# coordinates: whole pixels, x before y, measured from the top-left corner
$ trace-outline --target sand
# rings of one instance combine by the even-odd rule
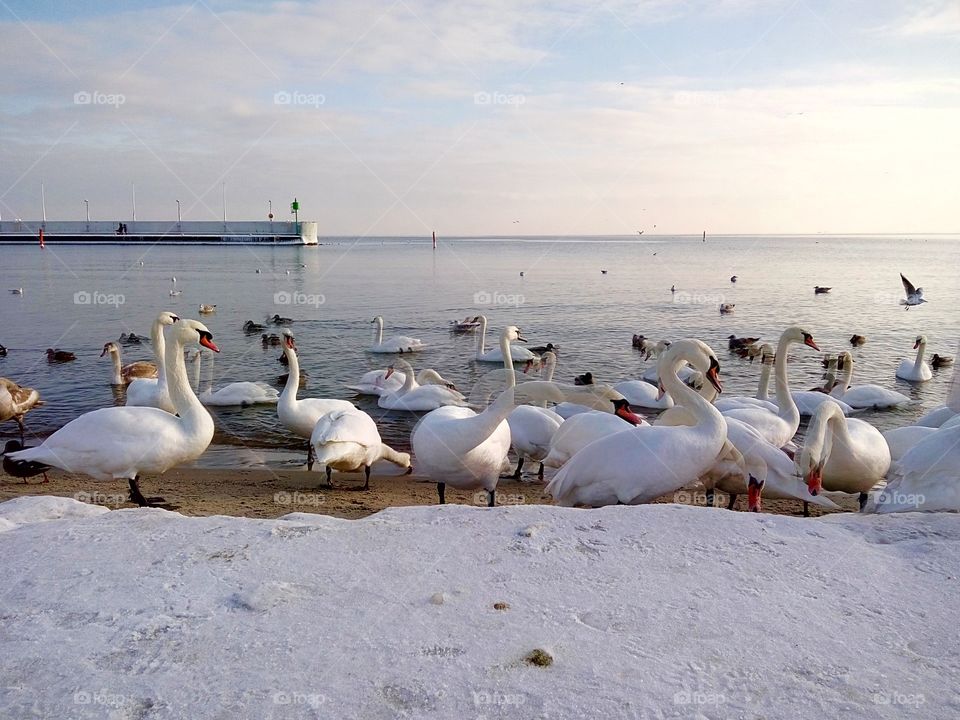
[[[183,468],[171,470],[161,476],[143,476],[140,483],[145,496],[163,496],[181,514],[196,516],[223,515],[244,517],[275,518],[293,512],[308,512],[353,519],[367,516],[389,507],[436,504],[438,500],[435,482],[413,475],[396,476],[373,475],[369,491],[363,491],[363,474],[333,474],[334,490],[325,487],[324,473],[296,470]],[[51,495],[69,497],[113,508],[134,507],[127,499],[127,485],[121,481],[100,483],[82,475],[54,471],[48,472],[49,482],[43,483],[32,477],[29,483],[0,474],[0,501],[27,495]],[[544,486],[532,476],[529,481],[500,480],[497,493],[498,505],[553,505],[552,498],[544,493]],[[446,502],[482,506],[487,504],[485,492],[465,492],[447,487]],[[800,501],[768,501],[764,502],[764,512],[798,516],[803,514]],[[698,505],[705,504],[702,492],[682,490],[656,501]],[[846,510],[856,512],[856,498],[832,498]],[[717,506],[726,508],[727,496],[717,492]],[[811,515],[816,516],[829,512],[811,505]],[[737,510],[746,510],[746,497],[737,500]]]

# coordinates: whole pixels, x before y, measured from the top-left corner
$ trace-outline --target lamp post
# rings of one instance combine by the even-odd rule
[[[90,227],[89,201],[85,198],[84,201],[86,208],[86,229],[89,233]]]
[[[268,200],[269,208],[268,215],[268,219],[270,223],[271,231],[272,229],[273,214],[272,209],[272,200]]]
[[[181,202],[178,200],[176,200],[177,206],[177,214],[178,222],[177,220],[178,228],[179,230],[181,223]]]

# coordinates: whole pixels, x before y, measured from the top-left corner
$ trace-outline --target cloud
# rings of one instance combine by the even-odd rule
[[[882,26],[875,31],[881,34],[898,35],[908,37],[960,35],[960,3],[955,0],[947,0],[943,2],[929,3],[924,7],[892,23]]]

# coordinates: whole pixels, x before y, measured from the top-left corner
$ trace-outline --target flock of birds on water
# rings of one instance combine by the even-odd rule
[[[703,488],[712,507],[717,489],[728,494],[731,511],[742,494],[750,511],[760,511],[763,499],[794,500],[834,510],[840,494],[857,497],[861,511],[960,510],[960,385],[955,377],[948,401],[911,424],[882,433],[855,414],[865,409],[886,410],[911,403],[907,396],[876,384],[853,384],[854,358],[850,350],[823,354],[825,384],[809,390],[790,390],[787,353],[795,346],[821,352],[810,329],[793,325],[782,332],[775,347],[754,337],[728,337],[728,351],[760,366],[755,396],[722,397],[721,364],[713,348],[698,339],[658,340],[634,334],[631,345],[655,363],[639,378],[605,386],[585,372],[569,384],[553,381],[558,348],[551,344],[530,349],[517,325],[503,328],[497,347],[486,348],[487,318],[481,314],[450,322],[450,332],[477,334],[475,361],[503,367],[487,375],[469,400],[434,369],[415,370],[406,359],[427,347],[420,339],[399,335],[383,339],[384,318],[377,316],[370,353],[396,356],[387,368],[367,372],[348,388],[359,395],[376,396],[380,408],[423,413],[409,439],[418,472],[436,483],[439,501],[445,502],[445,487],[486,491],[493,507],[499,478],[521,479],[525,460],[540,463],[536,478],[543,483],[545,466],[558,469],[544,489],[559,505],[596,507],[614,504],[643,504],[687,487]],[[8,441],[3,454],[3,470],[25,481],[54,467],[103,481],[127,480],[131,503],[174,508],[162,498],[144,496],[139,484],[141,474],[160,473],[201,456],[213,439],[214,423],[207,406],[275,404],[279,421],[293,436],[308,440],[306,471],[322,466],[330,488],[333,472],[363,472],[369,490],[371,466],[382,460],[412,472],[412,456],[383,444],[375,419],[346,399],[298,397],[302,377],[292,319],[275,315],[264,323],[245,322],[243,332],[260,335],[264,346],[280,346],[288,369],[282,393],[263,382],[239,382],[197,393],[202,349],[218,354],[211,331],[201,322],[164,311],[157,315],[150,332],[155,361],[122,364],[121,345],[137,345],[147,339],[131,333],[105,344],[100,357],[110,356],[112,385],[125,388],[126,403],[81,414],[34,447],[24,446],[24,416],[43,403],[37,391],[0,376],[0,422],[15,420],[21,439]],[[895,377],[917,384],[931,380],[934,370],[951,366],[953,359],[935,353],[928,363],[924,335],[914,338],[915,358],[901,361]],[[901,275],[907,308],[926,302],[922,292]],[[49,362],[71,362],[75,354],[54,347],[46,351]],[[802,446],[793,443],[803,417],[811,418]],[[516,363],[524,364],[524,377],[539,370],[539,379],[517,381]],[[215,315],[217,305],[199,305],[198,314]],[[849,345],[860,348],[868,339],[854,333]],[[642,414],[645,410],[659,412],[651,424]],[[508,455],[512,449],[518,460],[512,471]]]

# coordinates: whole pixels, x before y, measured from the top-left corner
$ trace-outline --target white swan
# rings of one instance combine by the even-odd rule
[[[355,408],[330,411],[318,420],[311,435],[310,441],[316,462],[325,466],[328,486],[333,487],[331,471],[356,472],[362,468],[365,474],[364,490],[369,489],[370,467],[379,460],[384,459],[406,469],[410,469],[410,454],[397,452],[383,443],[375,422],[367,413]]]
[[[794,326],[785,330],[779,340],[775,356],[776,397],[778,409],[777,413],[759,408],[744,408],[725,411],[723,416],[738,419],[756,428],[767,441],[778,447],[782,447],[788,443],[796,433],[800,423],[800,412],[790,393],[787,375],[787,356],[789,348],[792,344],[801,343],[814,349],[820,351],[810,333],[799,327]]]
[[[882,433],[888,445],[892,462],[898,462],[913,446],[939,430],[939,428],[916,425],[909,425],[892,429]]]
[[[943,423],[954,417],[957,413],[948,405],[942,405],[928,412],[917,420],[913,425],[935,428],[941,427]]]
[[[283,352],[287,359],[289,372],[286,383],[277,403],[277,413],[280,423],[296,435],[309,440],[319,418],[331,411],[353,409],[353,404],[345,400],[331,399],[307,398],[298,401],[297,396],[299,387],[300,369],[294,336],[290,330],[283,329]],[[307,462],[308,470],[312,469],[313,461],[313,445],[308,443],[308,453]]]
[[[817,495],[822,490],[859,494],[860,508],[864,507],[870,490],[886,476],[891,464],[891,455],[886,441],[878,430],[867,422],[853,418],[846,418],[836,405],[824,404],[817,410],[808,428],[803,448],[796,460],[797,467],[807,483],[811,494]]]
[[[571,457],[546,488],[559,504],[597,506],[619,503],[636,504],[647,502],[696,480],[711,466],[725,444],[726,426],[722,414],[678,378],[677,371],[686,361],[705,374],[707,380],[719,390],[719,362],[709,346],[697,340],[681,340],[673,343],[660,359],[660,381],[678,403],[689,409],[697,420],[697,425],[669,427],[640,426],[595,440]]]
[[[504,390],[496,400],[479,414],[466,407],[446,406],[430,412],[419,421],[411,436],[411,443],[419,468],[429,477],[436,481],[440,503],[445,503],[445,488],[447,484],[462,490],[485,489],[488,494],[490,507],[494,505],[497,482],[511,444],[510,430],[506,418],[522,396],[540,400],[557,400],[559,394],[551,382],[534,381]],[[510,325],[502,336],[509,339],[503,349],[506,361],[512,368],[509,341],[521,338],[519,329]]]
[[[406,375],[401,371],[395,369],[391,371],[389,367],[384,369],[367,371],[355,384],[345,386],[360,395],[380,396],[387,393],[399,390],[406,381]],[[436,370],[425,368],[420,371],[415,378],[414,387],[431,384],[446,386],[452,390],[456,390],[454,384],[444,379]]]
[[[375,325],[373,345],[368,350],[368,352],[381,354],[402,353],[410,353],[422,350],[427,347],[421,340],[406,336],[398,335],[393,336],[384,341],[383,338],[383,332],[384,322],[382,316],[377,315],[371,322]]]
[[[911,448],[892,469],[886,487],[872,495],[864,511],[880,513],[919,511],[960,511],[960,424],[952,427],[938,430]]]
[[[277,390],[264,382],[255,382],[241,381],[230,383],[215,391],[209,388],[199,393],[198,397],[202,404],[209,406],[227,407],[232,406],[248,407],[257,404],[276,404],[280,398]],[[198,350],[191,358],[191,362],[194,366],[195,378],[195,383],[198,387],[201,362],[201,354]]]
[[[903,359],[900,364],[896,372],[896,377],[905,380],[913,382],[924,382],[929,381],[932,377],[932,371],[927,362],[923,359],[926,347],[927,341],[925,336],[921,335],[916,337],[914,348],[918,351],[915,359],[912,363],[909,359]]]
[[[164,311],[158,315],[151,328],[151,340],[153,347],[158,374],[156,380],[141,378],[135,379],[127,385],[126,394],[126,406],[157,407],[169,413],[176,413],[175,407],[168,390],[164,333],[163,328],[172,325],[179,319],[177,315]]]
[[[542,460],[543,465],[555,468],[560,468],[581,449],[598,439],[628,429],[632,426],[649,425],[646,420],[630,411],[626,400],[614,401],[614,414],[591,410],[571,416],[560,425],[551,438],[548,455]]]
[[[564,418],[551,409],[529,405],[519,405],[508,415],[507,420],[511,433],[511,444],[518,457],[518,464],[511,478],[520,480],[525,459],[540,463],[538,471],[538,479],[543,479],[544,466],[543,462],[549,451],[551,441],[556,431],[564,423]],[[552,380],[556,364],[556,354],[552,351],[546,351],[542,357],[541,379],[548,382]],[[512,363],[505,362],[508,387],[513,387],[516,383],[515,373]],[[506,341],[501,336],[501,347]]]
[[[627,380],[615,384],[612,388],[625,397],[631,406],[638,407],[663,410],[673,407],[673,399],[667,394],[660,395],[658,388],[651,383],[643,380]]]
[[[728,410],[744,408],[761,408],[774,413],[779,412],[776,404],[768,400],[769,390],[769,382],[774,363],[774,356],[773,349],[770,345],[765,343],[760,347],[761,369],[757,392],[754,397],[738,396],[717,399],[714,403],[715,407],[722,412]]]
[[[843,373],[839,384],[831,391],[830,395],[856,409],[886,409],[910,403],[911,399],[901,393],[873,384],[866,384],[850,387],[853,372],[854,360],[850,352],[846,351],[840,355]]]
[[[404,360],[399,359],[389,369],[385,379],[390,378],[394,366],[399,366],[405,377],[404,384],[398,390],[381,394],[378,399],[378,406],[384,409],[417,412],[429,411],[448,405],[465,405],[465,399],[462,394],[443,385],[437,384],[417,385],[411,365]]]
[[[12,459],[40,462],[66,471],[86,474],[98,480],[125,478],[129,483],[131,500],[142,506],[158,502],[160,498],[147,499],[141,493],[138,482],[141,473],[162,473],[176,465],[196,459],[206,450],[214,435],[214,423],[209,413],[200,403],[190,387],[182,351],[186,345],[197,343],[215,352],[219,352],[208,329],[198,321],[179,319],[167,328],[169,344],[166,348],[165,364],[168,370],[168,390],[177,415],[149,407],[107,407],[81,415],[50,436],[39,446],[9,455]]]
[[[486,350],[485,342],[487,327],[487,318],[482,315],[479,316],[480,328],[480,332],[477,336],[475,359],[482,362],[503,363],[504,359],[504,355],[500,346],[489,351]],[[511,344],[510,351],[510,355],[513,362],[524,362],[537,358],[536,354],[525,348]]]
[[[112,364],[112,370],[111,385],[118,386],[125,386],[137,378],[154,379],[158,378],[158,367],[153,363],[142,361],[132,362],[123,367],[121,359],[121,351],[119,345],[114,342],[109,342],[104,344],[100,358],[109,353]]]

